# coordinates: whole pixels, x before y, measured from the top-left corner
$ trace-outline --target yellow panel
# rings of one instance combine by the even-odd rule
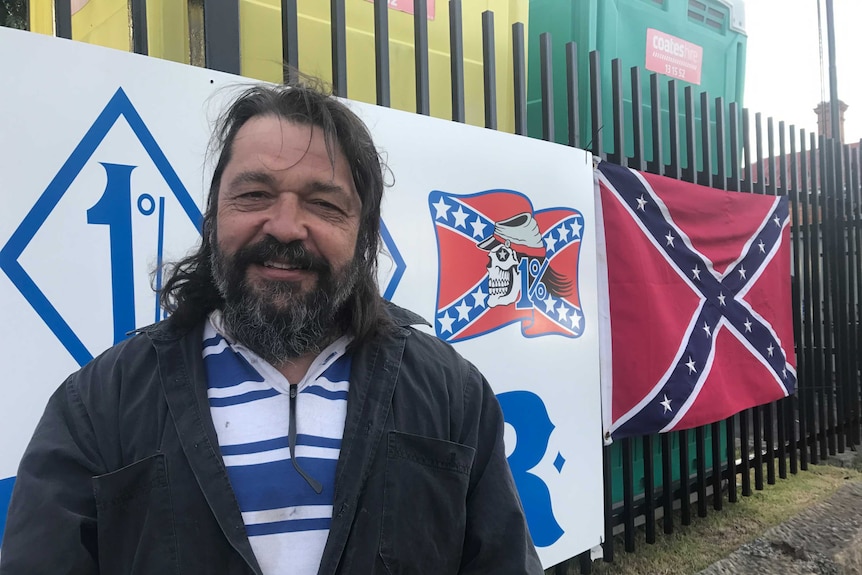
[[[492,10],[495,15],[495,49],[497,69],[498,127],[511,132],[514,128],[512,92],[513,80],[511,26],[518,21],[526,23],[528,15],[528,0],[470,0],[462,4],[465,82],[465,110],[468,123],[484,126],[484,84],[482,68],[482,41],[481,16],[483,11]],[[276,82],[282,80],[281,17],[279,0],[240,0],[242,72],[245,76]],[[348,98],[374,103],[376,99],[374,56],[373,4],[366,0],[346,0]],[[329,3],[318,0],[298,0],[299,67],[304,72],[331,82],[332,77]],[[389,10],[390,88],[392,107],[415,112],[415,71],[413,41],[413,16],[396,10]],[[435,20],[428,21],[430,108],[432,116],[451,118],[451,97],[448,1],[437,0]]]
[[[112,48],[129,51],[131,47],[131,38],[127,0],[89,0],[72,18],[73,39]]]
[[[481,16],[485,10],[494,11],[498,128],[513,131],[513,77],[511,27],[514,22],[527,22],[530,0],[467,0],[462,4],[464,57],[465,111],[467,123],[484,126],[484,91]],[[283,78],[280,0],[239,0],[242,75],[278,83]],[[367,0],[346,0],[348,98],[371,103],[376,101],[374,54],[373,4]],[[128,0],[77,0],[85,5],[73,15],[73,37],[77,40],[130,51]],[[331,82],[332,75],[329,2],[318,0],[298,0],[299,67],[304,72]],[[150,55],[186,63],[190,60],[188,0],[148,0],[148,40]],[[403,110],[416,111],[413,15],[389,9],[390,89],[392,107]],[[451,118],[451,93],[449,39],[449,4],[447,0],[436,0],[435,20],[428,20],[430,108],[431,116]],[[53,0],[30,0],[31,30],[53,34]]]
[[[182,63],[189,63],[190,59],[188,7],[188,0],[147,0],[148,48],[149,55]]]
[[[241,33],[240,40],[242,75],[271,82],[281,82],[283,77],[282,62],[280,0],[239,0]]]
[[[30,0],[29,5],[30,31],[54,36],[53,0]]]

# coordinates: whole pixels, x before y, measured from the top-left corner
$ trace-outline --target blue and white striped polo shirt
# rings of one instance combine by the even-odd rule
[[[226,334],[222,326],[220,312],[213,312],[204,330],[203,354],[207,375],[210,408],[225,465],[242,514],[249,540],[264,574],[285,573],[300,575],[317,573],[331,522],[335,472],[346,417],[350,358],[345,352],[350,339],[344,336],[326,348],[314,361],[303,379],[298,384],[295,451],[298,463],[306,473],[321,483],[324,489],[318,495],[292,465],[288,443],[290,382],[275,368]]]

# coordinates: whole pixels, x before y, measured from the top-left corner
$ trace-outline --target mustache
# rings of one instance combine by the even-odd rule
[[[299,269],[325,274],[330,271],[330,266],[325,259],[312,253],[299,241],[283,243],[271,236],[267,236],[258,243],[241,248],[234,255],[234,264],[237,269],[244,269],[252,264],[263,265],[264,261],[277,260]]]

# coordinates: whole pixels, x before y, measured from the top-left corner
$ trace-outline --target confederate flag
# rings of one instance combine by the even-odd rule
[[[581,337],[585,329],[584,314],[581,308],[577,273],[584,219],[579,211],[564,206],[535,210],[528,196],[512,190],[490,190],[468,195],[458,195],[436,190],[429,194],[429,206],[438,244],[439,269],[435,325],[437,337],[451,343],[478,337],[511,324],[519,324],[524,338],[554,335],[573,338]]]
[[[721,191],[602,162],[597,169],[600,217],[604,227],[604,246],[599,239],[599,257],[607,263],[607,305],[603,319],[610,323],[602,342],[605,432],[616,438],[691,428],[723,419],[745,409],[793,394],[796,379],[791,306],[788,203],[786,198]]]

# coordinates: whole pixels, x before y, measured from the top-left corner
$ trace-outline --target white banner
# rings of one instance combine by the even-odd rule
[[[387,297],[425,317],[434,326],[430,330],[478,366],[498,394],[506,419],[507,454],[543,564],[549,567],[600,543],[603,533],[595,221],[591,159],[587,152],[535,140],[352,102],[351,106],[367,123],[390,168],[393,185],[386,193],[382,215],[386,253],[381,258],[381,288]],[[0,29],[0,53],[20,56],[0,60],[0,164],[2,203],[0,214],[0,362],[5,368],[0,384],[0,529],[17,465],[48,397],[66,376],[137,327],[162,318],[153,289],[163,278],[151,274],[159,262],[177,260],[199,240],[200,216],[209,176],[206,152],[213,120],[244,78],[18,31]]]

